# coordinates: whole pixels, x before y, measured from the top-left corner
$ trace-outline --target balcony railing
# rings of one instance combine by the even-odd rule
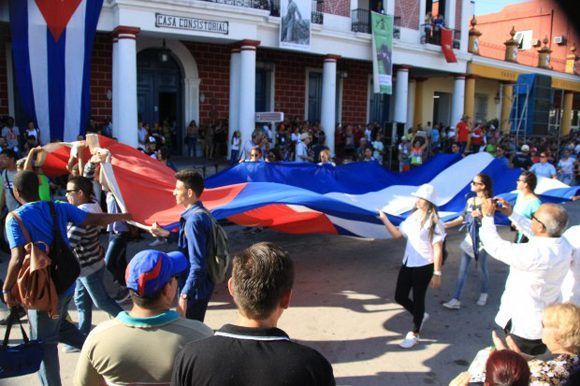
[[[428,23],[420,25],[421,33],[421,44],[429,43],[430,44],[441,45],[441,32],[439,29],[435,28],[433,24]],[[453,29],[453,49],[460,49],[461,30]]]
[[[372,33],[371,20],[371,15],[370,10],[366,9],[359,8],[351,11],[351,21],[352,19],[351,29],[353,32]],[[400,28],[401,16],[395,16],[394,19],[393,37],[399,40],[400,36]]]
[[[218,4],[222,4],[240,7],[257,9],[264,10],[269,10],[271,16],[280,17],[280,0],[203,0],[205,1]],[[324,16],[323,12],[321,12],[314,10],[311,15],[311,23],[318,24],[323,24]]]
[[[205,1],[218,4],[222,4],[241,7],[265,10],[270,10],[271,14],[273,10],[273,4],[276,1],[262,0],[203,0]],[[278,13],[279,11],[279,0],[277,1],[278,5]]]

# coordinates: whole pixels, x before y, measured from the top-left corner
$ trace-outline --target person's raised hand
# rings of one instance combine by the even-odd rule
[[[510,203],[504,199],[499,197],[496,198],[498,205],[497,210],[501,213],[508,217],[513,213],[513,209]]]

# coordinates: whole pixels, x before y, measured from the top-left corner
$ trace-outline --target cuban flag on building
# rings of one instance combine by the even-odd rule
[[[84,134],[86,124],[90,114],[90,71],[93,43],[103,0],[10,0],[10,17],[13,57],[18,89],[25,110],[29,118],[34,120],[40,130],[42,144],[55,140],[74,141],[79,134]]]

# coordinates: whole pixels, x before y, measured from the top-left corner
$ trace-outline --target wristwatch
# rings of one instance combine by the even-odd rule
[[[442,274],[442,272],[440,271],[434,271],[433,274],[435,276],[441,276]]]

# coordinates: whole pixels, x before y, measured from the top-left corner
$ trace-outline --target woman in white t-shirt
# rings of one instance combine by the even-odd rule
[[[558,179],[562,182],[568,185],[572,185],[574,180],[574,164],[575,160],[570,157],[570,153],[568,150],[564,150],[562,157],[557,165],[558,171]]]
[[[241,145],[241,135],[239,130],[235,130],[233,134],[231,142],[231,155],[230,160],[232,165],[236,164],[239,160],[239,156]]]
[[[429,283],[434,288],[438,288],[441,283],[441,270],[443,259],[443,242],[446,236],[444,224],[439,217],[435,202],[436,194],[432,185],[424,184],[412,195],[418,198],[416,204],[416,209],[397,227],[391,223],[385,213],[379,210],[379,216],[389,233],[395,239],[405,237],[407,242],[403,260],[396,284],[395,300],[413,315],[413,329],[407,333],[406,337],[399,345],[403,348],[410,348],[418,343],[420,333],[424,323],[430,317],[425,311],[425,298]],[[414,299],[408,298],[412,290]]]

